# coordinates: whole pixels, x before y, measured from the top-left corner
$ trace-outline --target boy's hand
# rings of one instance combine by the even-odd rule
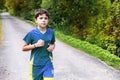
[[[35,45],[35,47],[40,47],[44,46],[44,40],[41,39],[39,40],[38,41]]]
[[[49,44],[49,47],[47,48],[48,52],[52,52],[54,50],[55,46],[55,44]]]

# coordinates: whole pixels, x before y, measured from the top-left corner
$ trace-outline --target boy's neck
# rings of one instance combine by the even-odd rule
[[[43,28],[38,26],[38,30],[39,29],[41,33],[45,33],[46,31],[46,27]]]

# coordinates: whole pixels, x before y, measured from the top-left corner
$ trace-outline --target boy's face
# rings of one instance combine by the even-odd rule
[[[35,21],[38,25],[39,27],[44,28],[47,26],[48,22],[48,16],[45,15],[47,14],[41,14],[43,15],[39,15],[35,20]]]

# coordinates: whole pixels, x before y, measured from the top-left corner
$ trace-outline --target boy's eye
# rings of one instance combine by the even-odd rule
[[[43,19],[43,17],[38,18],[41,19]]]
[[[45,20],[49,19],[47,18],[49,17],[45,17]]]
[[[38,19],[43,19],[47,20],[49,18],[45,17],[41,17]]]

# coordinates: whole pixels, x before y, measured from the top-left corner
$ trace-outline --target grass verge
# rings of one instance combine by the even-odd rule
[[[76,39],[70,36],[65,35],[61,33],[58,31],[56,31],[55,34],[57,38],[66,43],[74,47],[75,48],[76,48],[85,52],[88,53],[88,54],[93,56],[101,60],[102,61],[104,61],[107,65],[111,66],[116,69],[119,70],[120,70],[120,58],[112,54],[108,51],[103,49],[100,47],[99,47],[96,45],[91,44],[85,41],[81,41],[80,39]]]

